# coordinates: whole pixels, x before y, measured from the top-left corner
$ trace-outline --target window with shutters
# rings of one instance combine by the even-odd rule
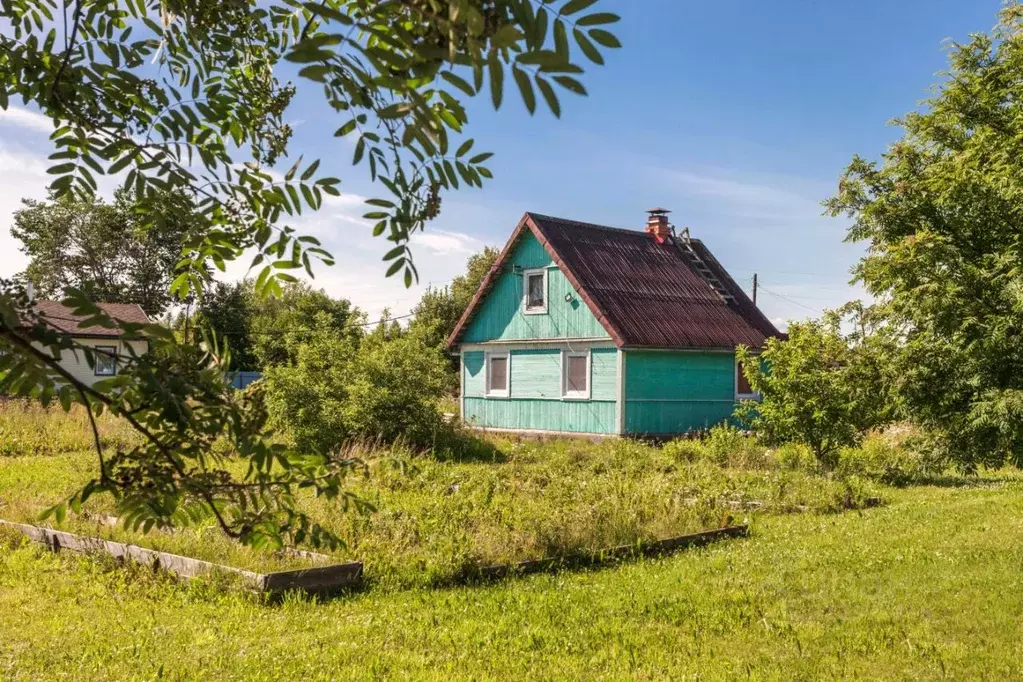
[[[540,314],[547,313],[547,269],[538,269],[536,270],[527,270],[523,272],[523,277],[525,294],[524,301],[524,312],[527,314]]]
[[[563,397],[567,398],[588,399],[590,395],[590,352],[577,352],[567,351],[562,354]]]
[[[508,353],[488,353],[486,357],[486,395],[493,397],[509,397],[510,370],[510,357]]]

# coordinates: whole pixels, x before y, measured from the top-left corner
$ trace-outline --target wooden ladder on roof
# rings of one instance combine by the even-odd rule
[[[675,241],[684,257],[686,257],[693,268],[711,287],[726,304],[732,305],[736,304],[736,300],[693,247],[688,227],[686,227]]]

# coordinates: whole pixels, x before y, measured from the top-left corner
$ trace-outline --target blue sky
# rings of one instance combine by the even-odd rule
[[[855,152],[874,159],[899,133],[886,122],[918,105],[945,65],[943,42],[993,27],[1001,0],[699,0],[602,0],[602,5],[623,17],[615,29],[625,47],[609,54],[607,66],[590,68],[584,79],[591,96],[563,95],[560,121],[543,110],[531,118],[513,91],[496,113],[484,98],[470,106],[470,131],[479,148],[497,152],[489,164],[496,177],[481,190],[464,190],[445,199],[443,214],[413,244],[423,279],[411,292],[383,278],[384,241],[371,239],[361,216],[364,196],[379,196],[360,170],[349,167],[350,143],[331,136],[340,123],[307,98],[299,98],[288,112],[296,128],[293,156],[324,157],[325,167],[342,178],[344,196],[297,226],[320,237],[339,259],[334,269],[320,268],[316,282],[334,296],[346,296],[375,315],[386,306],[396,315],[408,311],[427,284],[444,284],[461,271],[468,255],[488,244],[502,245],[524,210],[624,227],[641,228],[645,209],[658,204],[673,210],[673,221],[703,239],[738,281],[747,287],[754,271],[762,283],[761,307],[776,322],[807,317],[859,295],[847,285],[848,271],[863,247],[843,243],[845,220],[821,217],[820,201],[830,195],[842,170]],[[20,196],[44,197],[48,122],[23,109],[0,113],[0,276],[10,276],[25,266],[8,229]]]

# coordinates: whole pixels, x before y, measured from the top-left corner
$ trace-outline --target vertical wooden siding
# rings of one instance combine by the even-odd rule
[[[484,351],[466,351],[463,356],[464,419],[469,423],[484,427],[530,430],[563,431],[586,433],[614,433],[615,427],[617,368],[615,348],[595,348],[591,350],[591,396],[589,400],[562,400],[561,395],[561,350],[557,348],[517,348],[511,350],[510,396],[506,398],[485,398]]]
[[[733,353],[661,352],[627,351],[625,360],[627,365],[625,392],[625,430],[633,434],[670,434],[706,428],[729,419],[735,407],[734,382],[734,357]]]
[[[609,338],[608,334],[561,272],[554,266],[548,253],[531,233],[526,233],[515,247],[505,269],[478,309],[463,337],[463,342],[469,343],[496,340],[539,340],[565,338]],[[537,268],[548,268],[548,310],[547,314],[523,315],[523,276],[512,271],[516,264],[524,269]],[[572,301],[566,301],[566,295],[570,295]]]

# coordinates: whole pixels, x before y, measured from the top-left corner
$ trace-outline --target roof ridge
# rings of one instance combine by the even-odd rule
[[[588,229],[596,229],[626,233],[636,235],[641,235],[645,234],[643,231],[634,229],[610,226],[554,216],[530,212],[526,213],[534,219],[547,220],[552,220],[582,226]]]

